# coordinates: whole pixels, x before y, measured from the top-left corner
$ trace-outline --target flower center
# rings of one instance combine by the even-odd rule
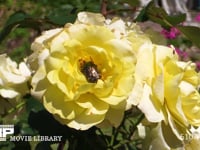
[[[91,60],[92,61],[87,61],[87,62],[83,60],[78,61],[80,62],[80,69],[82,73],[83,73],[86,78],[87,81],[91,83],[97,83],[98,79],[102,78],[101,77],[101,75],[98,69],[96,64],[93,64],[95,63]]]

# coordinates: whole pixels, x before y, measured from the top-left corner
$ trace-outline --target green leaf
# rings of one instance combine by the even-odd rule
[[[150,2],[140,13],[137,17],[136,20],[137,21],[145,21],[150,20],[161,25],[163,27],[167,29],[168,29],[181,23],[186,20],[186,16],[187,15],[183,14],[172,16],[167,14],[167,13],[163,8],[155,6],[154,2]]]
[[[0,42],[11,32],[12,28],[16,25],[21,21],[28,17],[24,12],[20,11],[21,12],[17,12],[10,16],[5,25],[0,33]]]
[[[139,0],[123,0],[123,2],[128,3],[130,6],[135,7],[139,6],[140,2]]]
[[[166,19],[164,18],[167,18],[167,14],[163,8],[157,7],[155,6],[154,2],[151,1],[147,6],[143,8],[138,16],[137,16],[135,21],[140,21],[144,22],[145,21],[150,20],[161,25],[162,26],[166,28],[169,28],[169,24],[165,21]]]
[[[29,27],[39,29],[40,25],[40,24],[37,20],[33,20],[30,16],[22,11],[19,11],[11,15],[5,24],[3,28],[0,33],[0,43],[14,28],[19,27]]]
[[[29,15],[22,11],[19,11],[15,13],[10,16],[5,25],[6,26],[13,25],[23,20],[24,20],[24,19],[29,17]]]
[[[185,21],[186,17],[186,14],[178,14],[180,15],[169,16],[169,14],[166,18],[167,21],[171,23],[169,24],[172,24],[174,26],[179,24]]]
[[[69,5],[62,5],[64,6],[55,9],[47,16],[48,20],[55,24],[62,26],[69,22],[72,22],[70,23],[74,22],[74,21],[76,17],[76,13],[71,13],[73,10],[73,6]]]
[[[138,22],[143,22],[148,20],[147,11],[147,7],[144,7],[140,12],[138,16],[136,17],[135,21]]]
[[[198,47],[200,48],[200,41],[199,43],[200,35],[200,29],[199,27],[191,26],[179,26],[181,25],[175,27],[178,28],[181,33],[192,42]]]
[[[48,19],[52,22],[61,26],[65,25],[66,23],[73,22],[75,20],[76,16],[77,15],[70,14],[72,15],[66,15],[60,12],[57,14],[55,14],[48,16]]]
[[[44,27],[46,26],[44,25],[55,25],[60,26],[60,22],[53,21],[46,19],[44,19],[34,18],[22,11],[18,11],[11,15],[5,24],[3,28],[0,33],[0,42],[2,42],[10,32],[11,32],[16,28],[30,28],[34,29],[38,31],[41,31],[41,28]],[[61,18],[64,16],[57,16]]]
[[[26,104],[26,108],[27,112],[31,112],[32,111],[37,112],[43,110],[44,108],[41,102],[40,102],[36,99],[34,97],[30,96],[26,101],[27,101]]]
[[[154,6],[156,5],[152,2],[150,2],[147,6],[147,11],[146,11],[148,18],[152,21],[157,23],[166,28],[169,28],[170,26],[171,25],[166,22],[167,14],[165,10],[162,8]]]
[[[3,150],[13,149],[15,146],[13,142],[9,141],[0,141],[0,149]]]

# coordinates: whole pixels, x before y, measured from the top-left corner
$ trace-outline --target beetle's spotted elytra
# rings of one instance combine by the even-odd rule
[[[101,79],[101,75],[99,70],[98,70],[97,66],[92,60],[88,61],[85,61],[81,59],[79,60],[80,64],[80,69],[82,73],[83,73],[86,78],[87,81],[91,83],[97,83],[98,79]]]

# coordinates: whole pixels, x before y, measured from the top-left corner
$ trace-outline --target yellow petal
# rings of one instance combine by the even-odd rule
[[[151,96],[152,92],[150,87],[149,86],[145,84],[144,86],[143,93],[141,100],[138,106],[138,107],[145,115],[148,120],[148,121],[153,122],[160,122],[165,119],[164,118],[164,117],[161,111],[156,109],[153,103],[152,104]]]
[[[79,14],[78,12],[78,16],[77,19],[75,23],[81,23],[88,24],[99,25],[103,25],[105,20],[105,19],[102,14],[98,13],[100,14],[88,12],[80,12]]]
[[[109,107],[110,106],[106,103],[102,101],[93,95],[91,94],[84,94],[80,96],[76,101],[77,104],[81,107],[87,110],[88,115],[99,114],[105,114],[107,111]]]

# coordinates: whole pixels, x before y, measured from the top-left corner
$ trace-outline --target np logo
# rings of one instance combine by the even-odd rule
[[[0,141],[6,141],[6,136],[9,134],[13,134],[14,132],[14,125],[0,125]]]

